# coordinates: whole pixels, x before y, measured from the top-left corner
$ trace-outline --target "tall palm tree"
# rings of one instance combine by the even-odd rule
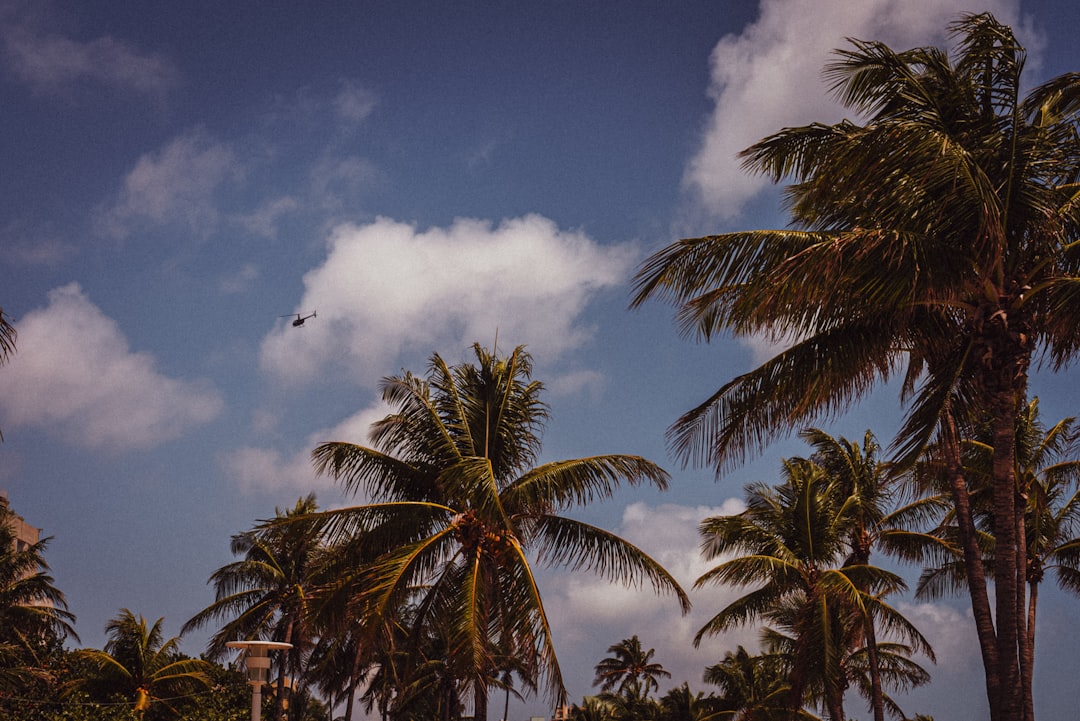
[[[650,258],[640,270],[634,305],[656,296],[676,302],[683,327],[706,339],[725,331],[797,341],[757,369],[736,378],[676,422],[670,439],[684,459],[727,468],[777,435],[844,410],[876,384],[903,371],[903,399],[912,402],[896,446],[910,460],[940,430],[953,470],[952,486],[993,720],[1017,719],[1030,690],[1020,681],[1020,597],[1026,572],[1017,528],[1023,517],[1014,479],[1013,420],[1027,400],[1028,374],[1038,348],[1054,370],[1067,366],[1080,352],[1080,206],[1075,199],[1080,173],[1080,74],[1066,74],[1022,93],[1023,50],[1011,31],[988,14],[963,16],[952,28],[959,45],[954,56],[933,47],[897,52],[877,42],[855,41],[826,71],[840,100],[868,120],[785,129],[744,151],[745,165],[777,180],[793,178],[786,195],[793,222],[788,230],[739,232],[680,241]],[[996,606],[991,606],[959,461],[959,437],[985,417],[992,423]]]
[[[68,638],[79,639],[72,626],[76,618],[68,609],[64,594],[55,585],[44,557],[44,553],[51,538],[43,538],[30,545],[18,540],[15,525],[20,519],[5,503],[0,503],[0,687],[19,687],[28,676],[40,676],[42,671],[36,659],[43,650]]]
[[[905,691],[930,683],[930,674],[910,657],[922,648],[910,643],[878,642],[874,648],[873,661],[876,678],[871,677],[870,648],[863,636],[864,614],[850,609],[848,613],[835,602],[831,610],[833,618],[826,630],[833,636],[830,644],[842,653],[831,672],[839,674],[839,686],[846,690],[853,689],[866,699],[871,710],[877,701],[894,719],[901,720],[908,718],[892,697],[883,691],[882,687]],[[792,598],[767,614],[773,626],[761,628],[761,638],[769,664],[778,664],[788,678],[804,662],[799,650],[807,645],[800,637],[808,633],[816,639],[820,633],[817,620],[807,616],[805,604],[798,598]],[[807,678],[804,704],[824,708],[832,719],[840,703],[829,698],[834,691],[830,684],[831,676],[816,668]],[[815,640],[817,646],[824,646],[820,640]]]
[[[1055,573],[1059,586],[1080,596],[1080,470],[1080,460],[1077,456],[1075,417],[1065,418],[1047,430],[1039,421],[1037,397],[1027,407],[1018,420],[1019,429],[1029,429],[1028,434],[1018,429],[1017,476],[1022,495],[1026,499],[1024,537],[1027,560],[1028,605],[1026,623],[1026,643],[1021,661],[1021,671],[1027,688],[1033,680],[1037,610],[1040,586],[1048,569]],[[1027,708],[1027,717],[1034,718],[1033,708]],[[1028,439],[1029,443],[1021,444],[1019,439]],[[1028,695],[1027,701],[1030,705],[1034,701]]]
[[[838,511],[844,520],[848,553],[844,566],[864,566],[870,564],[874,551],[882,551],[909,561],[922,559],[929,547],[942,544],[936,535],[915,530],[927,520],[939,517],[944,512],[941,496],[925,496],[896,508],[898,476],[892,475],[892,465],[879,458],[880,448],[872,432],[866,431],[862,444],[841,437],[836,438],[819,429],[810,428],[799,433],[814,449],[810,461],[823,469],[835,483],[835,490],[842,504]],[[884,721],[886,701],[882,685],[874,614],[866,614],[863,620],[863,650],[866,660],[868,698],[875,721]],[[928,647],[925,652],[933,662],[934,656]]]
[[[622,693],[632,685],[636,686],[647,696],[650,690],[659,690],[659,678],[670,678],[671,674],[660,664],[652,660],[656,649],[644,649],[636,634],[609,647],[606,651],[612,655],[601,660],[595,667],[596,672],[593,686],[599,686],[601,691]]]
[[[137,616],[127,609],[121,609],[120,614],[106,625],[107,640],[103,650],[81,650],[76,653],[96,669],[96,676],[84,680],[83,685],[122,694],[132,700],[134,717],[141,719],[155,703],[173,710],[169,701],[207,689],[210,683],[208,673],[213,665],[204,660],[185,658],[179,651],[180,636],[164,639],[161,617],[151,625],[141,615]]]
[[[475,345],[476,362],[450,366],[438,354],[432,357],[427,379],[408,373],[383,380],[382,396],[395,411],[372,427],[373,448],[346,442],[323,443],[312,453],[318,470],[338,478],[349,492],[366,491],[373,503],[320,514],[332,543],[344,538],[359,538],[380,557],[364,571],[371,612],[386,617],[409,601],[417,607],[416,628],[440,627],[444,631],[454,672],[472,698],[475,719],[486,719],[488,691],[498,677],[497,650],[511,648],[534,664],[552,699],[561,703],[566,691],[552,641],[547,614],[533,572],[530,553],[545,564],[597,571],[611,579],[630,584],[651,583],[657,591],[673,593],[684,611],[690,606],[687,597],[671,575],[639,549],[603,529],[558,514],[568,508],[612,495],[622,482],[666,488],[667,474],[655,464],[634,455],[603,455],[534,465],[540,449],[540,432],[548,411],[540,399],[542,385],[531,378],[531,360],[522,347],[503,358]]]
[[[1022,546],[1026,554],[1027,605],[1024,619],[1021,670],[1025,685],[1030,686],[1033,676],[1036,622],[1040,587],[1047,570],[1053,570],[1061,588],[1080,594],[1080,463],[1077,457],[1075,418],[1068,417],[1047,428],[1039,418],[1039,400],[1035,397],[1017,415],[1015,439],[1016,478],[1025,507]],[[973,481],[972,504],[987,568],[993,568],[997,544],[993,529],[991,489],[991,468],[993,449],[987,440],[973,439],[966,442],[965,465]],[[918,597],[935,598],[947,592],[962,591],[967,583],[959,557],[963,556],[955,543],[955,519],[946,518],[939,532],[946,543],[952,541],[952,555],[925,569],[917,588]],[[1027,697],[1025,715],[1034,718],[1032,699]],[[973,485],[976,479],[983,479],[982,485]]]
[[[215,586],[215,601],[184,624],[182,634],[216,621],[225,622],[212,636],[206,650],[211,658],[220,658],[229,652],[226,642],[236,640],[266,639],[292,644],[292,648],[281,654],[275,697],[276,714],[279,718],[285,706],[286,677],[292,675],[295,681],[302,682],[303,661],[314,640],[310,608],[322,546],[314,525],[306,519],[317,510],[314,494],[298,500],[291,509],[275,509],[275,519],[256,528],[232,536],[231,548],[235,555],[243,554],[243,559],[226,565],[214,572],[209,580]]]
[[[740,514],[708,518],[700,524],[704,553],[709,560],[740,552],[746,554],[724,561],[697,580],[695,587],[711,584],[729,584],[754,588],[722,609],[696,634],[695,645],[704,638],[759,619],[773,622],[789,631],[791,641],[787,648],[790,687],[787,707],[792,714],[803,706],[808,689],[819,688],[830,718],[840,721],[844,718],[843,699],[849,677],[842,663],[863,636],[870,615],[921,650],[929,650],[929,644],[903,616],[885,602],[885,597],[906,587],[899,576],[869,564],[841,564],[848,554],[849,517],[843,511],[848,497],[838,492],[839,483],[822,468],[805,458],[784,461],[784,484],[772,487],[758,482],[747,487],[747,509]]]

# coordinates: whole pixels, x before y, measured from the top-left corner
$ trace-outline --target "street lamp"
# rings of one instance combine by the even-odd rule
[[[240,649],[244,651],[245,664],[247,669],[248,682],[252,687],[251,721],[261,721],[261,687],[268,682],[269,677],[270,659],[269,653],[273,650],[282,650],[292,648],[290,643],[268,641],[231,641],[226,643],[227,647]]]

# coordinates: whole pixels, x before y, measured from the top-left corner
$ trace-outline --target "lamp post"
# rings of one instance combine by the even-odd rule
[[[243,650],[249,683],[252,687],[251,721],[261,721],[261,686],[269,681],[270,651],[288,649],[292,647],[290,643],[266,641],[230,641],[225,644],[230,648],[237,648]]]

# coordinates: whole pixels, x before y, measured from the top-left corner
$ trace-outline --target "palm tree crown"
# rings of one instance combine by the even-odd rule
[[[765,629],[762,636],[789,671],[788,709],[792,714],[802,707],[808,694],[820,699],[832,719],[843,719],[843,693],[855,676],[850,659],[861,648],[878,645],[870,631],[876,621],[912,644],[899,651],[902,656],[915,649],[930,654],[929,644],[907,620],[884,601],[887,596],[907,588],[899,576],[865,562],[854,564],[843,563],[851,554],[852,513],[848,485],[811,460],[798,458],[784,461],[784,482],[773,487],[757,482],[746,487],[746,510],[739,514],[708,518],[700,524],[704,553],[708,559],[727,558],[697,580],[695,586],[726,584],[751,588],[711,618],[695,637],[695,641],[760,619],[781,630]]]
[[[156,702],[170,709],[170,700],[208,687],[211,664],[202,660],[185,658],[179,651],[180,637],[164,638],[161,617],[151,625],[141,615],[137,616],[128,609],[121,609],[120,614],[106,625],[107,641],[103,651],[85,650],[76,652],[97,668],[97,675],[87,680],[86,685],[119,692],[131,699],[135,716],[140,719]]]
[[[416,628],[441,627],[455,674],[473,694],[477,719],[485,715],[488,688],[500,676],[497,659],[515,655],[542,674],[553,700],[561,701],[566,692],[552,642],[549,623],[529,559],[534,554],[542,563],[596,571],[612,579],[631,584],[650,583],[659,591],[674,593],[684,611],[690,605],[684,592],[667,572],[643,552],[607,531],[558,514],[562,510],[611,495],[622,482],[666,488],[667,474],[656,465],[638,456],[604,455],[534,465],[540,449],[540,432],[548,411],[540,399],[542,385],[531,378],[531,360],[522,347],[505,357],[499,357],[476,345],[476,362],[452,366],[435,354],[426,379],[408,373],[383,380],[383,398],[395,411],[372,427],[373,448],[340,441],[322,444],[312,453],[318,469],[337,478],[352,492],[365,491],[374,503],[321,514],[332,539],[361,538],[379,558],[365,570],[368,608],[385,619],[406,605],[416,604]]]
[[[672,426],[671,444],[684,459],[727,469],[777,435],[840,413],[877,383],[902,371],[902,397],[911,407],[896,442],[905,460],[912,460],[938,430],[952,438],[988,417],[993,421],[996,611],[992,613],[969,518],[963,520],[964,548],[991,709],[994,720],[1018,718],[1030,690],[1021,686],[1018,667],[1022,622],[1016,612],[1026,573],[1016,527],[1023,510],[1015,494],[1013,420],[1026,399],[1029,368],[1042,358],[1057,370],[1074,361],[1080,348],[1080,205],[1075,201],[1080,175],[1080,73],[1065,74],[1023,93],[1024,51],[1010,30],[988,14],[963,16],[952,28],[959,41],[955,56],[933,47],[897,52],[877,42],[856,41],[825,71],[841,101],[868,120],[785,129],[744,151],[746,165],[775,179],[793,178],[786,195],[793,222],[790,229],[740,232],[680,241],[650,258],[639,272],[635,305],[655,296],[676,302],[683,327],[707,339],[723,331],[797,340],[792,346],[758,368],[729,382]],[[961,516],[965,508],[961,475],[952,491]],[[959,464],[955,443],[949,442],[950,463]]]
[[[671,674],[660,664],[652,661],[655,649],[644,650],[637,635],[633,636],[609,647],[607,652],[614,655],[602,659],[596,666],[596,676],[593,682],[593,686],[599,686],[601,691],[605,693],[615,691],[623,693],[633,686],[647,696],[650,690],[659,690],[659,678],[670,678]]]
[[[216,570],[209,579],[215,588],[215,601],[184,624],[182,634],[215,621],[225,621],[222,626],[210,639],[207,650],[210,657],[219,658],[229,652],[225,644],[230,641],[264,639],[290,643],[293,647],[279,659],[276,702],[280,713],[284,703],[285,681],[287,673],[299,678],[304,658],[313,640],[311,600],[317,581],[315,576],[322,548],[314,525],[304,520],[318,509],[314,495],[309,495],[287,509],[276,509],[275,519],[256,528],[233,536],[231,546],[234,554],[243,554],[243,558]]]

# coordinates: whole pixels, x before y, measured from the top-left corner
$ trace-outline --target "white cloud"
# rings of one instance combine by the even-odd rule
[[[131,231],[131,226],[138,222],[159,224],[180,223],[196,231],[204,232],[216,223],[219,215],[214,200],[214,193],[227,181],[237,179],[243,175],[242,167],[230,148],[216,141],[199,129],[178,137],[157,152],[143,155],[126,177],[116,200],[97,217],[99,229],[110,237],[125,238]]]
[[[0,27],[0,38],[3,42],[6,63],[22,81],[38,91],[56,92],[89,83],[154,96],[162,95],[177,83],[178,73],[173,64],[161,54],[144,52],[121,40],[107,36],[84,41],[49,32],[41,32],[31,23],[8,17]]]
[[[970,609],[959,610],[953,606],[942,603],[923,603],[913,604],[900,602],[896,608],[929,640],[937,659],[937,666],[957,674],[981,670],[980,655],[975,625]],[[958,602],[963,603],[967,596],[961,596]]]
[[[757,629],[740,629],[721,637],[705,639],[697,650],[691,641],[701,626],[727,603],[737,597],[739,591],[714,587],[691,591],[694,581],[714,564],[701,558],[697,528],[704,518],[741,512],[745,507],[738,499],[729,499],[717,507],[635,503],[625,507],[619,528],[611,529],[662,564],[690,594],[694,607],[690,614],[682,617],[672,597],[656,595],[651,588],[628,589],[583,571],[570,577],[558,571],[545,578],[542,590],[548,611],[556,621],[557,650],[570,686],[571,699],[590,693],[591,671],[609,646],[636,633],[646,648],[656,648],[655,660],[671,672],[674,684],[686,680],[699,689],[703,668],[718,661],[738,644],[753,648],[757,647]]]
[[[342,157],[332,152],[328,152],[312,166],[309,175],[310,192],[315,202],[325,210],[335,210],[340,208],[348,201],[360,196],[363,189],[375,183],[380,176],[380,172],[372,162],[359,156],[348,156]]]
[[[340,120],[351,126],[362,122],[372,113],[377,103],[377,97],[373,92],[352,81],[344,81],[333,103],[335,113]]]
[[[278,234],[278,224],[281,218],[300,209],[302,205],[297,198],[289,196],[282,196],[264,202],[253,212],[236,216],[235,221],[243,227],[251,232],[267,238],[276,238]]]
[[[149,447],[178,437],[191,426],[212,421],[224,406],[218,393],[207,383],[167,378],[156,370],[153,355],[131,351],[116,323],[93,305],[77,284],[73,283],[49,292],[47,307],[30,312],[18,321],[18,351],[4,370],[4,381],[0,386],[0,410],[5,428],[42,427],[84,447],[116,451]]]
[[[504,221],[497,226],[482,220],[458,219],[448,228],[425,229],[383,218],[366,225],[340,225],[331,234],[325,263],[304,275],[305,292],[297,310],[318,311],[317,322],[308,322],[302,331],[283,321],[263,340],[261,368],[282,378],[308,379],[332,361],[350,369],[360,381],[371,382],[386,374],[402,351],[453,353],[479,340],[489,345],[498,334],[500,348],[526,342],[534,356],[554,357],[582,343],[589,336],[578,320],[592,294],[623,282],[636,257],[628,246],[602,247],[580,232],[559,230],[553,222],[536,214]]]
[[[555,396],[579,396],[586,394],[594,399],[600,396],[607,384],[607,378],[603,373],[593,370],[580,370],[557,375],[549,382],[545,382],[545,388]]]
[[[289,454],[274,449],[249,446],[237,449],[219,457],[219,464],[238,486],[248,492],[290,489],[306,493],[312,490],[341,489],[334,479],[316,474],[311,461],[311,451],[321,443],[339,441],[366,445],[370,442],[368,434],[370,426],[387,415],[390,409],[381,402],[352,415],[330,428],[318,430],[310,434],[299,448]],[[255,418],[256,427],[263,430],[271,429],[275,424],[267,411],[258,411]],[[349,497],[349,504],[365,504],[368,499],[362,492]]]
[[[685,170],[684,183],[707,211],[722,217],[735,217],[746,202],[769,184],[767,179],[745,173],[735,155],[764,136],[784,128],[815,122],[835,122],[843,117],[843,110],[830,97],[820,73],[836,48],[847,47],[846,37],[881,41],[897,49],[944,43],[944,29],[963,12],[992,11],[1003,22],[1013,22],[1018,14],[1018,0],[835,0],[761,0],[759,18],[737,35],[724,36],[714,49],[710,61],[712,79],[710,93],[716,104],[698,152]]]
[[[79,249],[77,245],[63,238],[48,228],[27,228],[16,222],[10,222],[0,232],[0,255],[4,263],[13,267],[22,266],[34,266],[57,267],[77,256]]]

